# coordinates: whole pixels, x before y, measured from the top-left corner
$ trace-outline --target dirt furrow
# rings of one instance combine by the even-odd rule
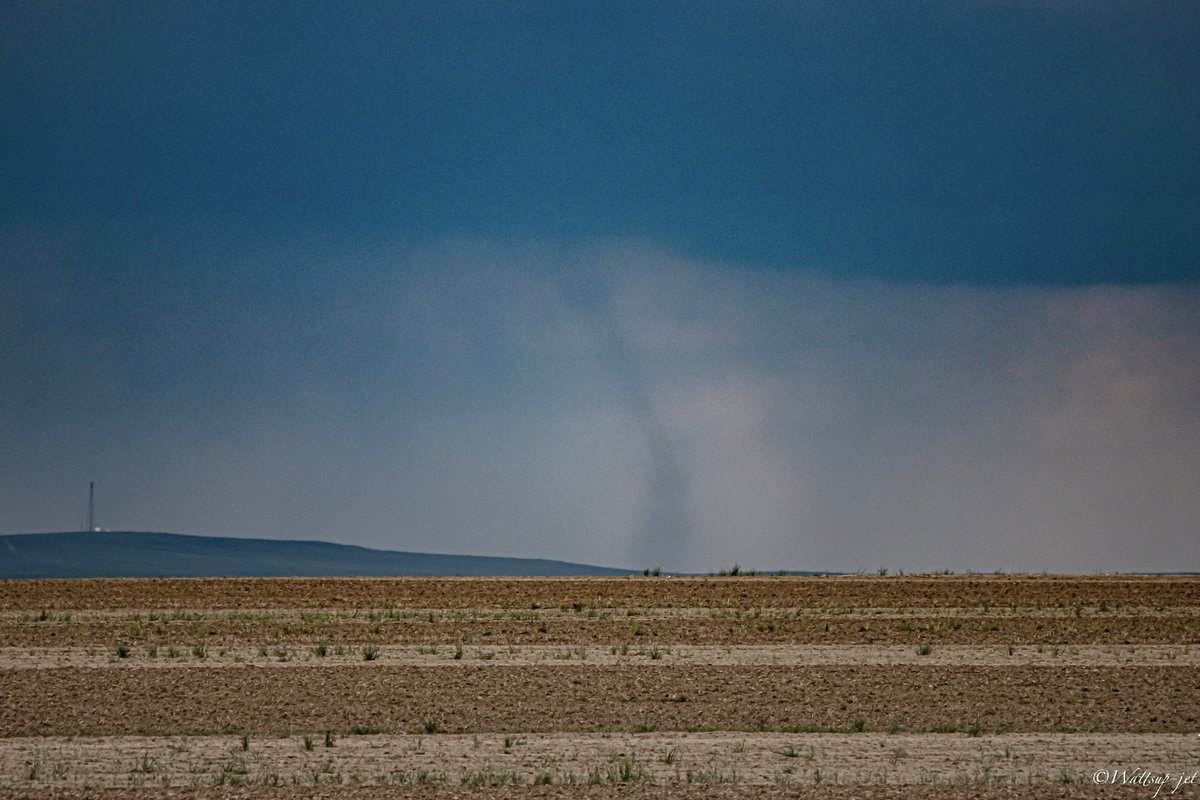
[[[412,647],[392,645],[234,647],[194,651],[185,645],[120,645],[113,647],[0,648],[0,670],[52,669],[69,667],[108,668],[128,670],[198,668],[280,668],[319,667],[331,669],[371,665],[375,667],[396,666],[488,667],[569,664],[608,666],[635,664],[670,668],[681,665],[751,665],[806,666],[829,665],[1013,666],[1036,665],[1059,667],[1094,666],[1200,666],[1200,646],[1151,645],[977,646],[970,645],[906,646],[862,645],[661,646],[657,644],[602,647],[533,645],[501,647],[444,642],[438,645]]]
[[[919,643],[958,644],[1200,645],[1200,616],[1189,614],[1143,616],[1111,613],[1079,617],[885,617],[842,615],[824,618],[760,615],[731,618],[664,617],[647,614],[538,617],[534,611],[524,619],[418,617],[395,620],[382,611],[356,619],[262,621],[198,615],[188,620],[69,620],[50,623],[20,622],[0,623],[0,647],[48,647],[170,644],[207,642],[210,647],[231,646],[236,643],[281,646],[327,643],[423,644],[455,642],[478,645],[574,645],[605,646],[621,642],[736,646],[802,644],[914,645]]]
[[[676,666],[668,669],[629,664],[614,666],[357,666],[340,669],[186,668],[163,670],[80,669],[14,670],[0,672],[0,734],[171,733],[230,730],[258,733],[368,727],[394,732],[419,729],[431,719],[450,732],[635,730],[648,729],[782,730],[786,728],[950,730],[978,726],[987,731],[1083,730],[1145,732],[1195,730],[1200,719],[1200,673],[1193,667],[1143,666],[1139,667],[818,666]]]
[[[292,736],[275,738],[205,737],[49,737],[0,740],[0,783],[28,788],[141,787],[210,788],[244,786],[313,788],[370,785],[509,785],[682,784],[697,787],[709,784],[815,786],[823,783],[881,786],[945,783],[972,786],[1072,783],[1121,782],[1121,769],[1134,770],[1133,764],[1157,776],[1186,775],[1200,768],[1200,739],[1192,735],[1015,734],[972,737],[966,735],[715,733],[667,734],[553,734]]]
[[[857,575],[820,577],[768,576],[643,578],[235,578],[54,580],[13,580],[0,582],[0,610],[206,608],[241,609],[279,608],[422,608],[487,609],[582,607],[611,608],[743,608],[968,607],[1194,607],[1200,604],[1200,579],[1196,576],[1065,576],[949,575],[898,577],[870,577]]]

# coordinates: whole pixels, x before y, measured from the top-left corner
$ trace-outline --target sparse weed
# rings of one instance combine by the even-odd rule
[[[511,770],[496,772],[488,765],[481,770],[461,773],[460,780],[461,785],[480,786],[502,786],[506,784],[518,785],[521,781],[521,776]]]
[[[701,770],[697,771],[689,770],[685,773],[685,779],[687,783],[710,784],[738,783],[740,780],[735,768],[730,775],[721,772],[714,767],[706,770]]]
[[[597,783],[606,782],[614,784],[621,783],[648,783],[653,782],[653,778],[636,759],[636,753],[618,759],[615,768],[609,768],[605,773],[601,773],[598,767],[589,770],[588,783]],[[596,776],[594,781],[592,776]]]

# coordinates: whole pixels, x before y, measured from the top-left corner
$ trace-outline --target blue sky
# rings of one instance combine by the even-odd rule
[[[1200,565],[1200,382],[1200,15],[1190,3],[204,3],[10,3],[0,13],[0,367],[10,380],[0,399],[0,531],[76,528],[89,478],[98,481],[105,527],[329,539],[373,546],[709,569],[733,561],[800,568],[1159,569]]]

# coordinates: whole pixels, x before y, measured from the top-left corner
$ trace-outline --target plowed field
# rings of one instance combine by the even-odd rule
[[[1132,797],[1200,797],[1200,581],[1193,577],[938,576],[923,577],[799,577],[506,579],[253,579],[0,581],[0,797],[328,796],[617,797]]]

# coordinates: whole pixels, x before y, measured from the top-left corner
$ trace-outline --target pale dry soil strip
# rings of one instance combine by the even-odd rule
[[[1130,780],[1136,769],[1157,775],[1191,775],[1200,770],[1200,739],[1194,734],[1015,734],[972,737],[960,734],[762,734],[740,733],[606,734],[485,734],[473,735],[368,735],[337,738],[326,748],[323,736],[274,738],[200,737],[28,737],[0,739],[0,788],[38,788],[204,787],[244,785],[291,786],[536,783],[677,783],[942,785],[1043,784],[1092,784],[1099,770],[1117,783]],[[1182,796],[1195,796],[1200,786],[1181,785]]]
[[[934,645],[926,652],[921,646],[851,645],[766,645],[742,646],[638,645],[601,647],[524,645],[520,646],[458,646],[453,643],[421,646],[399,645],[326,647],[325,656],[318,655],[313,646],[253,647],[207,648],[203,657],[193,655],[192,647],[181,643],[177,646],[157,645],[154,656],[146,645],[131,646],[123,656],[114,647],[0,648],[0,670],[49,669],[71,667],[130,669],[196,667],[225,668],[238,665],[268,667],[373,665],[388,666],[514,666],[562,663],[603,666],[639,664],[666,666],[683,664],[713,666],[762,665],[793,666],[846,665],[1010,666],[1019,665],[1082,666],[1200,666],[1200,646],[1178,645],[1028,645],[1016,646]]]
[[[364,623],[435,619],[443,621],[619,618],[654,620],[713,618],[746,620],[763,619],[813,618],[817,619],[864,618],[884,620],[922,618],[972,619],[1015,618],[1060,619],[1087,617],[1116,618],[1200,617],[1200,606],[1033,606],[1029,607],[991,606],[933,607],[884,605],[835,607],[767,607],[751,605],[704,607],[639,607],[585,606],[580,609],[554,607],[546,608],[483,607],[468,609],[390,607],[334,608],[271,607],[242,610],[215,608],[146,609],[142,608],[0,611],[0,625],[27,624],[45,626],[106,622],[160,622],[217,621],[283,623]]]

